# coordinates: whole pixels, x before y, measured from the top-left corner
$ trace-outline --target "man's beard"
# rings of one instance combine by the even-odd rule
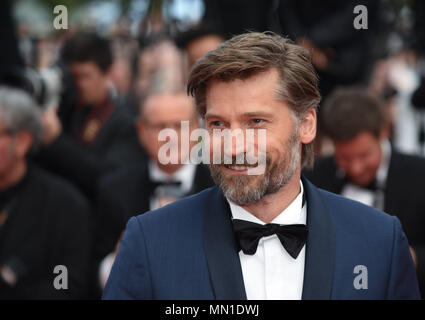
[[[238,205],[246,205],[254,203],[260,200],[266,195],[273,194],[280,190],[283,186],[287,185],[297,170],[300,158],[300,153],[298,137],[298,129],[288,140],[285,147],[286,152],[273,163],[272,162],[270,156],[266,153],[266,166],[264,174],[260,175],[235,175],[224,173],[223,164],[209,164],[212,178],[221,189],[226,198]]]

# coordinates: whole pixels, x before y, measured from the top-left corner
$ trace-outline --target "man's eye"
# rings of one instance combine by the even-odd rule
[[[210,126],[222,126],[223,123],[220,121],[212,121],[211,123],[210,121]]]
[[[256,119],[252,119],[252,122],[255,124],[260,124],[264,122],[262,119],[254,118]]]

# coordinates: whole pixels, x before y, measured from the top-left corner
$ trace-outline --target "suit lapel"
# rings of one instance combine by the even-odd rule
[[[204,239],[204,248],[212,285],[214,292],[215,298],[219,300],[247,300],[245,290],[241,266],[236,244],[231,223],[229,208],[227,202],[217,186],[211,189],[203,219]]]
[[[346,182],[346,178],[345,173],[338,168],[335,162],[334,156],[330,158],[331,162],[331,165],[333,173],[331,183],[331,188],[325,190],[329,190],[329,191],[337,194],[341,194],[342,191]]]
[[[399,210],[398,205],[400,203],[404,203],[404,200],[400,201],[400,196],[404,197],[400,194],[399,181],[403,181],[403,178],[399,176],[403,174],[402,166],[400,163],[400,155],[392,148],[390,162],[388,169],[387,178],[385,186],[385,198],[384,211],[390,214],[400,213],[404,210]]]
[[[305,300],[318,299],[330,299],[331,295],[333,278],[335,243],[332,222],[328,210],[323,202],[318,190],[306,179],[302,178],[303,184],[305,188],[307,203],[307,224],[309,231],[306,247],[305,266],[302,299]]]

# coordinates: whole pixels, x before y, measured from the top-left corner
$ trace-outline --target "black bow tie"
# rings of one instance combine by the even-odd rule
[[[370,191],[375,192],[379,190],[383,190],[386,188],[384,187],[379,185],[377,179],[376,181],[376,178],[372,180],[368,185],[362,186],[359,188],[365,189]],[[351,181],[350,179],[346,178],[344,180],[344,184],[350,183],[358,186],[356,183],[352,182]]]
[[[241,249],[246,255],[255,255],[259,241],[263,237],[264,237],[276,234],[286,251],[295,259],[297,258],[307,239],[308,230],[305,224],[281,225],[272,223],[264,225],[259,224],[243,220],[233,219],[233,227]]]
[[[182,181],[150,181],[151,185],[152,185],[153,189],[155,189],[160,186],[169,186],[180,187],[182,183],[180,182]]]

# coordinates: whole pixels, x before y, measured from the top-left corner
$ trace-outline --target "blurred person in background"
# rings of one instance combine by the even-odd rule
[[[87,201],[73,186],[61,179],[52,175],[30,163],[27,159],[28,154],[38,146],[42,137],[42,128],[40,111],[28,94],[23,91],[2,86],[0,90],[0,299],[73,299],[86,297],[86,286],[89,267],[89,257],[91,246],[91,228],[89,207]],[[67,267],[66,283],[67,289],[63,290],[54,288],[55,268],[58,264]]]
[[[360,3],[367,8],[367,30],[358,30],[354,27],[353,22],[357,15],[353,12],[355,7],[359,5],[358,1],[352,0],[339,1],[335,0],[316,1],[312,0],[280,0],[278,8],[278,18],[283,34],[311,51],[313,64],[319,76],[319,88],[324,101],[331,91],[338,85],[349,85],[365,83],[373,65],[373,46],[375,38],[378,14],[379,1],[371,0],[364,1]],[[318,125],[318,134],[315,140],[315,152],[319,154],[326,152],[326,145],[322,138],[321,129],[319,120]],[[318,113],[318,119],[320,119],[323,108],[322,105]]]
[[[364,203],[386,212],[399,218],[409,241],[412,256],[416,266],[422,297],[425,293],[425,199],[424,195],[425,185],[425,180],[417,177],[425,177],[425,159],[421,157],[402,154],[395,149],[388,140],[389,132],[388,119],[381,101],[365,89],[358,87],[338,88],[330,95],[325,103],[322,120],[324,132],[333,142],[335,155],[317,159],[313,169],[304,171],[307,178],[317,186],[324,189]]]
[[[44,111],[44,132],[43,147],[39,155],[38,160],[43,166],[75,183],[90,198],[94,197],[97,184],[101,176],[106,173],[127,165],[144,160],[144,156],[137,144],[137,138],[133,120],[125,108],[117,104],[118,97],[109,80],[109,74],[113,59],[111,48],[108,40],[94,33],[79,32],[74,35],[66,41],[62,50],[62,60],[70,68],[76,87],[77,98],[74,104],[61,104],[58,110],[52,109]]]
[[[207,166],[203,164],[198,165],[187,163],[189,156],[183,148],[181,142],[182,137],[181,127],[182,121],[189,121],[189,136],[200,124],[195,108],[193,99],[189,97],[182,91],[170,92],[152,93],[140,104],[140,115],[137,124],[137,129],[140,142],[149,155],[149,162],[105,176],[101,181],[97,203],[97,219],[98,233],[96,241],[96,254],[99,260],[109,254],[101,265],[101,282],[102,290],[106,281],[115,256],[115,249],[122,233],[128,221],[131,217],[163,206],[185,196],[199,192],[214,184]],[[168,128],[175,129],[178,137],[178,154],[169,154],[179,160],[177,164],[162,164],[159,158],[161,148],[169,141],[159,141],[158,135],[161,130]],[[191,141],[188,152],[198,141]]]
[[[368,0],[361,3],[367,8],[368,24],[368,30],[357,30],[353,24],[355,18],[354,9],[359,3],[353,0],[346,1],[328,0],[319,2],[312,0],[282,0],[279,4],[278,14],[283,33],[299,44],[311,50],[313,63],[319,75],[321,95],[325,98],[336,85],[344,85],[357,84],[365,81],[369,70],[372,66],[372,47],[378,18],[377,14],[379,6],[379,1]]]
[[[132,117],[136,117],[138,108],[137,103],[138,99],[137,94],[134,89],[134,84],[136,79],[137,63],[137,57],[139,53],[139,46],[136,38],[132,37],[128,26],[125,20],[123,21],[118,21],[114,28],[111,38],[111,45],[114,57],[114,61],[111,67],[110,74],[110,79],[118,94],[118,105],[125,107],[130,113]]]
[[[182,52],[177,47],[170,37],[163,35],[157,35],[147,40],[141,46],[138,58],[137,69],[137,76],[135,86],[135,90],[140,99],[148,95],[152,92],[158,92],[170,90],[179,90],[184,84],[184,61]],[[138,109],[139,105],[137,105],[136,114],[138,114]]]
[[[204,25],[200,25],[199,27],[195,27],[188,30],[177,35],[175,39],[177,46],[183,50],[186,54],[186,59],[187,69],[185,73],[187,78],[191,69],[196,62],[209,51],[217,48],[219,44],[225,40],[224,36],[220,33],[216,27]]]

